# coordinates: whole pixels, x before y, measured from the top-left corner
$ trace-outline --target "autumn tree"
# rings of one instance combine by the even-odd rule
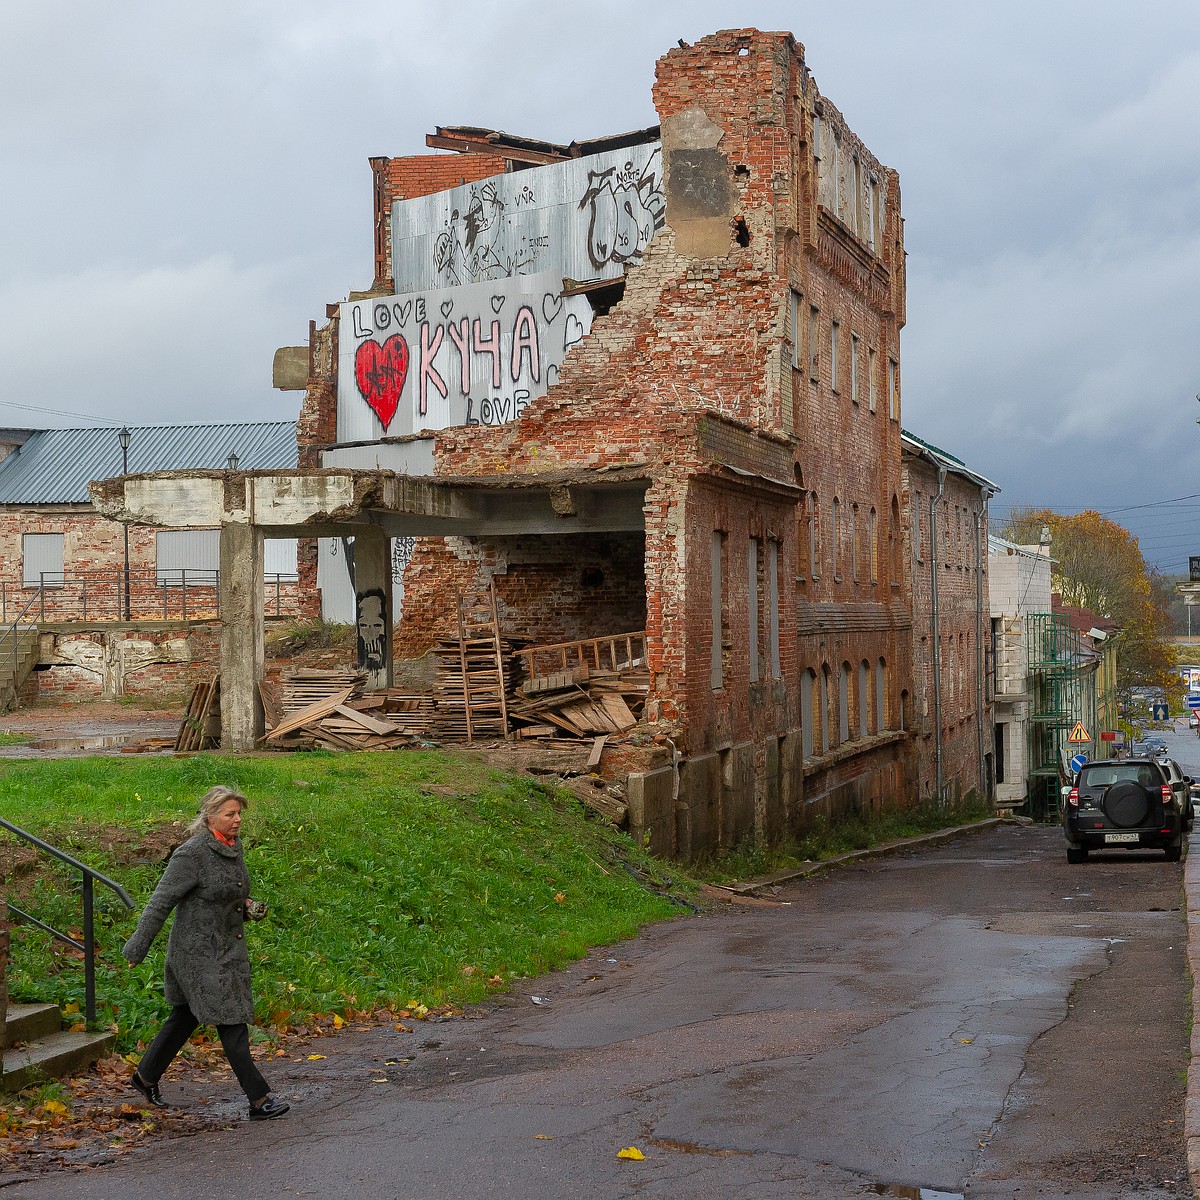
[[[1171,640],[1172,622],[1141,553],[1136,536],[1092,509],[1069,517],[1045,509],[1014,512],[1003,536],[1019,544],[1037,544],[1044,526],[1051,532],[1052,587],[1062,595],[1063,604],[1085,607],[1122,627],[1117,659],[1118,688],[1124,697],[1136,686],[1155,686],[1174,696],[1180,689],[1176,652]]]

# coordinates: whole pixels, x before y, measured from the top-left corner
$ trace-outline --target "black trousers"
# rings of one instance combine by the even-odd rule
[[[187,1005],[175,1006],[140,1061],[137,1071],[143,1081],[148,1084],[157,1083],[167,1068],[200,1024]],[[251,1102],[259,1101],[270,1092],[269,1086],[255,1065],[251,1056],[248,1030],[245,1024],[215,1026],[225,1054],[243,1090]]]

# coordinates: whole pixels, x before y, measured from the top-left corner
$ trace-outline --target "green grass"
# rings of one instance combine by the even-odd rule
[[[161,865],[137,864],[133,844],[172,821],[190,821],[198,799],[214,782],[234,786],[251,798],[242,833],[255,895],[272,906],[267,920],[247,928],[260,1022],[283,1026],[316,1015],[408,1004],[472,1003],[512,979],[563,966],[595,946],[633,936],[642,924],[679,914],[679,906],[634,880],[622,860],[653,882],[662,868],[567,795],[445,752],[270,757],[92,758],[0,764],[0,814],[121,882],[141,909],[161,872]],[[104,889],[98,890],[98,1024],[115,1025],[121,1050],[145,1039],[166,1012],[161,985],[165,931],[142,966],[130,970],[119,953],[136,920]],[[12,927],[11,997],[83,1004],[83,972],[77,958],[33,928]],[[48,867],[21,906],[60,929],[78,928],[81,916],[77,879]]]
[[[0,729],[0,746],[23,745],[35,740],[36,735],[29,733]]]
[[[957,825],[971,823],[996,815],[992,806],[974,800],[957,807],[930,804],[911,808],[886,807],[881,810],[851,814],[835,824],[819,817],[804,837],[787,839],[774,846],[747,843],[735,850],[718,856],[701,865],[696,873],[712,882],[733,882],[761,877],[801,867],[806,864],[903,838],[911,837]]]

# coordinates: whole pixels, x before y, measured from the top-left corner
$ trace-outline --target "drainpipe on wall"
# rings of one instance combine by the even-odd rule
[[[936,795],[938,804],[943,803],[944,776],[942,723],[939,604],[937,505],[943,495],[947,468],[939,463],[937,467],[937,493],[930,498],[931,584],[932,650],[935,723]]]

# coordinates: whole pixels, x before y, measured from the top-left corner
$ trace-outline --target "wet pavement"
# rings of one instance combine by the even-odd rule
[[[1189,1194],[1183,1128],[1188,1004],[1181,868],[1160,854],[1112,853],[1069,867],[1058,829],[1005,824],[786,885],[775,908],[733,909],[653,927],[635,941],[595,953],[565,971],[527,982],[512,997],[450,1022],[344,1033],[322,1045],[324,1060],[271,1062],[267,1076],[294,1107],[286,1118],[157,1145],[108,1166],[13,1184],[5,1200],[183,1200],[235,1190],[241,1196],[579,1200],[580,1196],[753,1200],[879,1196],[1116,1200],[1134,1193],[1148,1200]],[[167,1098],[191,1106],[203,1099],[167,1075]],[[231,1079],[228,1094],[211,1098],[240,1113]]]
[[[47,705],[17,710],[0,714],[0,731],[25,737],[27,741],[0,746],[0,758],[32,759],[69,757],[126,753],[149,739],[175,738],[180,728],[181,714],[167,710],[144,710],[115,702],[97,702],[74,705]]]

